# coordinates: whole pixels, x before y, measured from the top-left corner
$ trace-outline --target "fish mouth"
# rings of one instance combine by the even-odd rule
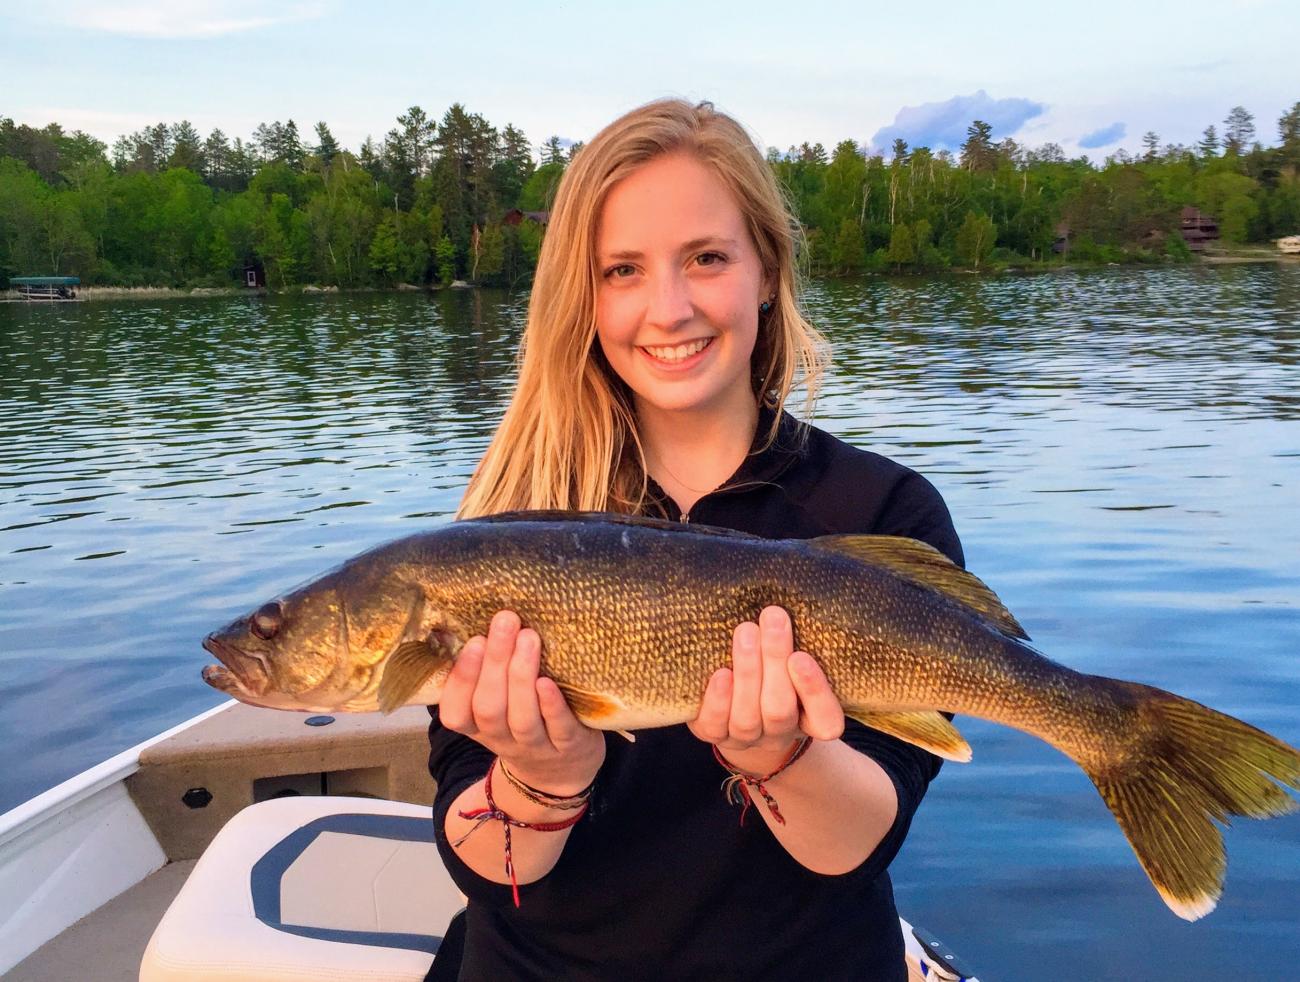
[[[203,648],[218,658],[222,665],[206,665],[202,671],[203,680],[214,687],[235,697],[243,695],[258,697],[264,695],[269,683],[269,678],[264,659],[259,655],[247,653],[220,639],[215,635],[209,635],[202,643]]]

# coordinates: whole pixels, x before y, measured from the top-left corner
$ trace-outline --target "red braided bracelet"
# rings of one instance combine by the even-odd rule
[[[752,804],[751,787],[759,792],[773,817],[778,823],[784,825],[785,821],[774,798],[766,788],[765,784],[784,771],[806,753],[812,741],[811,737],[805,736],[796,742],[787,756],[771,773],[760,777],[741,770],[725,759],[717,746],[712,746],[716,761],[732,775],[724,780],[722,787],[729,803],[742,805],[740,824],[744,825],[745,816]]]
[[[498,761],[494,758],[484,779],[484,789],[487,807],[466,811],[458,811],[458,817],[475,821],[474,825],[463,835],[450,844],[457,848],[475,831],[487,822],[500,821],[504,825],[505,848],[505,870],[511,882],[514,906],[520,908],[520,898],[513,864],[511,828],[517,828],[545,832],[561,831],[574,826],[587,811],[588,803],[584,802],[580,810],[574,815],[559,822],[547,823],[536,823],[524,822],[513,818],[499,808],[494,801],[491,788],[491,776]]]

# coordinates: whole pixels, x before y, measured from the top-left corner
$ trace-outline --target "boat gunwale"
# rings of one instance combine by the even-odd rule
[[[236,704],[233,698],[176,725],[87,769],[0,815],[0,850],[46,821],[71,808],[79,802],[128,777],[138,770],[141,751],[171,737]]]

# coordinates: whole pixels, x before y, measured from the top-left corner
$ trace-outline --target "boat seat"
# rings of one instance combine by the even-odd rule
[[[363,980],[367,982],[421,982],[430,968],[432,958],[464,900],[446,872],[435,848],[430,807],[386,800],[332,796],[277,798],[246,807],[225,825],[204,852],[152,936],[141,964],[140,982],[276,982],[280,980]]]

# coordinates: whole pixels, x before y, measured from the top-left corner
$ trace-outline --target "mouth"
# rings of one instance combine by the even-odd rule
[[[639,350],[654,364],[660,367],[672,369],[685,368],[699,362],[715,340],[712,336],[672,345],[637,346]]]
[[[209,635],[202,643],[203,648],[217,657],[222,665],[206,665],[201,672],[204,681],[223,692],[236,696],[242,695],[261,696],[265,691],[270,680],[263,659],[258,656],[244,652],[227,643],[220,640],[214,635]]]

